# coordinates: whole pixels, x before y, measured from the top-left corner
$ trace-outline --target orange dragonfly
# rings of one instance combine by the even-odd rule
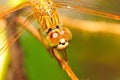
[[[22,19],[19,21],[21,22],[17,21],[22,24],[22,26],[28,26],[24,28],[19,27],[18,30],[13,33],[8,33],[9,38],[8,36],[6,40],[6,41],[12,39],[12,41],[9,45],[5,42],[6,43],[2,43],[2,47],[0,49],[0,56],[8,47],[12,46],[17,39],[21,36],[26,29],[25,28],[29,28],[29,26],[34,20],[35,18],[40,25],[40,29],[41,31],[46,33],[45,36],[43,34],[42,37],[44,37],[47,43],[47,46],[45,47],[49,47],[51,49],[61,50],[63,54],[65,53],[66,55],[66,49],[69,45],[69,43],[72,38],[72,33],[68,30],[70,29],[61,26],[60,24],[61,24],[58,12],[57,12],[56,8],[62,8],[74,10],[78,11],[82,13],[89,14],[97,16],[100,16],[113,19],[116,20],[120,20],[119,11],[120,10],[116,8],[120,6],[119,5],[120,2],[118,1],[109,0],[109,2],[107,1],[98,0],[94,1],[90,0],[55,0],[54,2],[51,0],[29,0],[31,1],[27,1],[21,4],[16,7],[11,9],[4,12],[4,11],[0,13],[0,18],[4,17],[17,11],[21,9],[29,7],[30,11],[31,10],[29,14],[29,11],[27,12],[27,9],[25,9],[27,13],[27,14],[23,15],[19,15],[21,16],[25,16],[26,19]],[[65,55],[66,56],[65,59],[67,62],[67,56]],[[17,19],[16,17],[15,21]],[[2,38],[1,35],[0,37]],[[113,5],[115,6],[112,6]]]
[[[30,7],[31,11],[30,13],[26,15],[27,17],[25,21],[30,20],[31,20],[30,24],[33,20],[32,21],[33,17],[37,20],[41,27],[40,28],[42,31],[46,33],[46,34],[45,38],[47,43],[47,47],[51,47],[49,48],[60,50],[64,52],[62,53],[66,53],[66,51],[65,51],[68,46],[71,39],[72,39],[72,35],[68,28],[63,27],[59,24],[61,24],[58,12],[57,12],[56,8],[61,8],[70,9],[78,11],[82,13],[96,15],[96,16],[100,16],[117,20],[120,20],[119,11],[119,9],[112,7],[110,3],[115,4],[119,4],[114,6],[118,7],[120,2],[118,1],[114,2],[116,1],[110,0],[109,2],[100,0],[95,1],[83,0],[54,0],[56,1],[48,0],[29,0],[31,1],[27,1],[21,4],[16,7],[4,12],[4,11],[0,13],[0,17],[4,17],[17,11],[18,10],[25,8]],[[0,54],[1,54],[10,46],[16,41],[25,30],[25,29],[20,30],[22,31],[18,31],[13,34],[8,34],[10,35],[8,39],[13,39],[13,43],[12,41],[8,46],[5,42],[3,45],[1,49],[0,50]],[[22,24],[25,25],[29,26],[29,24],[27,23]],[[18,33],[17,37],[13,38],[15,35],[16,37],[16,33]]]

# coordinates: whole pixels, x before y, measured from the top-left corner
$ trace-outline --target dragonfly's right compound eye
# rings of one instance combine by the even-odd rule
[[[46,37],[47,42],[50,47],[55,48],[59,50],[63,50],[64,49],[69,45],[69,41],[71,40],[72,36],[71,31],[70,33],[69,29],[63,27],[61,28],[57,29],[59,28],[57,28],[48,33],[47,38]]]

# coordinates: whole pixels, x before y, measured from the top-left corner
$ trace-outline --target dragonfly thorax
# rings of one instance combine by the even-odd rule
[[[63,50],[64,49],[68,47],[66,46],[68,46],[70,41],[72,37],[72,35],[69,29],[64,27],[59,27],[61,28],[58,28],[51,30],[48,34],[46,38],[47,42],[50,47],[55,48],[59,50]]]
[[[32,3],[34,4],[32,4],[35,16],[38,22],[39,24],[40,22],[41,28],[44,30],[42,31],[49,32],[47,31],[51,28],[52,29],[56,28],[56,26],[60,24],[60,22],[58,14],[54,5],[52,2],[53,1],[47,0],[39,0],[41,1],[37,0],[32,0],[31,4]]]

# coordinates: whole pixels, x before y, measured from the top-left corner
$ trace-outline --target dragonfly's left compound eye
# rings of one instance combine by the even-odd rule
[[[52,31],[48,33],[48,35],[46,39],[49,46],[55,48],[59,50],[63,50],[64,49],[69,45],[69,41],[71,40],[72,36],[71,32],[66,28],[62,27],[62,28],[57,29],[59,28],[52,30]]]

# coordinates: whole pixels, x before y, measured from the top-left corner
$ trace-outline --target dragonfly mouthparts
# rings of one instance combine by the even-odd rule
[[[60,38],[60,41],[58,45],[57,44],[57,49],[60,50],[62,50],[66,48],[69,44],[68,40],[67,42],[63,37],[61,40]]]

